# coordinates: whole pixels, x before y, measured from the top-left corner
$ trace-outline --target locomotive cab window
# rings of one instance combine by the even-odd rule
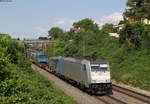
[[[108,65],[106,64],[92,64],[91,67],[91,71],[104,71],[108,70]]]
[[[100,66],[98,64],[95,64],[91,65],[91,71],[100,71]]]
[[[100,64],[100,70],[108,70],[108,65],[106,64]]]

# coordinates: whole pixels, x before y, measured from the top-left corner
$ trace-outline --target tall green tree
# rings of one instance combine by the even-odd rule
[[[80,26],[80,28],[85,30],[86,32],[86,30],[97,31],[99,30],[98,24],[94,23],[94,21],[88,18],[87,18],[85,19],[84,19],[74,23],[73,26],[75,28],[79,28]]]
[[[150,0],[128,0],[127,5],[127,6],[130,8],[125,11],[127,12],[124,12],[124,15],[127,17],[133,17],[137,20],[142,20],[140,19],[145,18],[150,19]]]
[[[54,39],[61,37],[63,34],[64,33],[62,29],[58,27],[55,27],[51,28],[48,32],[49,36],[50,36]]]
[[[138,22],[131,24],[129,23],[125,24],[124,28],[120,31],[120,42],[123,43],[126,41],[127,41],[134,44],[134,45],[138,47],[140,45],[142,37],[145,37],[147,34],[144,33],[145,27],[145,25],[140,22]]]

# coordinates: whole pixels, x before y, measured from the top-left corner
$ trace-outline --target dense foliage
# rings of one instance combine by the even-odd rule
[[[127,9],[125,13],[124,13],[126,17],[133,17],[137,20],[140,20],[146,18],[150,19],[150,0],[128,0],[127,5],[129,8],[130,9]]]
[[[105,31],[109,33],[116,33],[117,31],[117,30],[114,26],[113,24],[107,24],[103,25],[102,29]]]
[[[107,29],[105,28],[102,29],[96,28],[98,26],[93,21],[89,19],[84,19],[78,22],[74,23],[73,28],[76,28],[76,26],[80,26],[85,30],[83,31],[70,31],[63,34],[61,38],[58,38],[53,41],[50,46],[54,47],[49,50],[49,55],[52,56],[60,56],[58,55],[65,56],[89,56],[102,60],[106,60],[110,62],[112,74],[112,78],[118,81],[138,87],[150,91],[149,84],[150,86],[150,75],[150,63],[150,46],[150,26],[140,23],[142,22],[137,22],[133,24],[127,23],[125,24],[123,29],[120,31],[120,35],[119,39],[114,37],[109,36]],[[88,27],[93,26],[94,26],[94,29]],[[85,20],[88,22],[89,23],[85,23]]]
[[[37,73],[33,72],[31,68],[31,64],[26,58],[24,54],[24,45],[21,41],[13,40],[7,35],[5,34],[0,34],[0,104],[74,104],[74,102],[64,95],[64,93],[57,88],[53,84]]]
[[[59,37],[63,34],[63,30],[57,27],[52,27],[54,28],[50,28],[52,29],[48,31],[49,36],[53,38],[54,39]]]
[[[144,33],[147,32],[144,30],[148,27],[146,26],[142,23],[140,22],[135,22],[137,23],[133,23],[131,24],[129,23],[125,24],[123,29],[121,30],[120,35],[120,42],[126,42],[127,41],[132,43],[138,47],[139,47],[140,43],[142,38],[147,36],[148,35]]]
[[[78,27],[85,29],[86,30],[97,31],[99,28],[97,24],[95,23],[94,22],[94,21],[88,18],[87,18],[85,19],[84,19],[80,21],[73,23],[73,27],[76,28],[80,28]]]

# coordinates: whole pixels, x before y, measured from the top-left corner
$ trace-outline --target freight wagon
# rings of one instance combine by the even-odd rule
[[[42,51],[38,51],[34,50],[35,51],[29,51],[27,54],[29,58],[30,56],[30,60],[37,65],[45,69],[46,68],[48,68],[48,63],[47,65],[48,61],[48,56],[43,53]]]

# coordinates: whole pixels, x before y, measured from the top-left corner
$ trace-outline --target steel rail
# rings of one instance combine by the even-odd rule
[[[112,96],[114,95],[110,95],[106,96],[102,97],[103,96],[99,97],[95,97],[98,99],[105,103],[105,104],[127,104],[127,103],[114,97]],[[115,103],[113,103],[113,102],[114,102]]]
[[[137,92],[123,87],[119,86],[115,84],[113,84],[113,90],[114,90],[121,93],[125,94],[134,98],[146,103],[150,104],[150,96]]]

